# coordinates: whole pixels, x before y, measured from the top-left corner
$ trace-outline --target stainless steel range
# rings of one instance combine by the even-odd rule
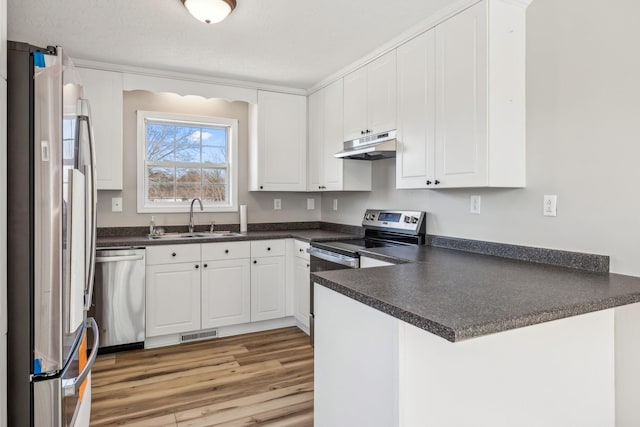
[[[367,248],[398,246],[413,246],[424,245],[426,238],[426,213],[419,211],[385,210],[374,210],[368,209],[363,216],[362,225],[365,230],[364,238],[357,240],[347,240],[324,242],[312,242],[308,251],[310,255],[310,272],[316,272],[353,268],[360,268],[360,252]],[[311,341],[313,345],[314,319],[314,302],[313,281],[310,282],[310,323]]]

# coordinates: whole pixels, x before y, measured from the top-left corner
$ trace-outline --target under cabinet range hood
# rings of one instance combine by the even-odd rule
[[[375,134],[344,142],[344,149],[333,156],[337,158],[361,160],[377,160],[396,157],[396,130],[386,132]]]

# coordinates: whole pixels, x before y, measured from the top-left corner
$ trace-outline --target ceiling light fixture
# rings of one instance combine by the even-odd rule
[[[233,11],[236,6],[236,0],[181,0],[185,7],[193,17],[207,24],[218,23],[222,21]]]

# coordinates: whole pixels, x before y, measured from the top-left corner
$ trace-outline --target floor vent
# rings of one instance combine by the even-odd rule
[[[181,336],[180,341],[181,343],[201,340],[213,338],[217,338],[218,335],[217,330],[210,330],[212,331],[208,331],[190,334],[186,334]]]

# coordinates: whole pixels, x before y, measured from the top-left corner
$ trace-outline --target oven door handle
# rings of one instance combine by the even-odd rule
[[[343,265],[350,268],[359,268],[359,258],[349,257],[344,255],[332,253],[318,248],[310,247],[307,251],[311,256],[327,261],[338,264]]]

